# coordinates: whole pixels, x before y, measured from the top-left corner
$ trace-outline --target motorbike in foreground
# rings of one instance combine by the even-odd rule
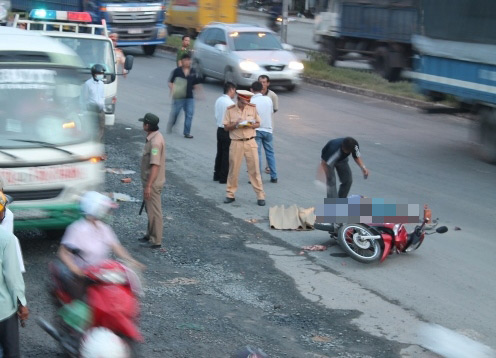
[[[127,358],[136,357],[136,343],[143,342],[143,338],[137,326],[137,320],[139,313],[139,306],[137,296],[141,289],[138,276],[126,266],[117,261],[108,260],[97,266],[88,267],[84,272],[84,298],[78,299],[71,296],[67,289],[67,285],[62,282],[61,263],[51,263],[50,268],[54,282],[54,296],[62,306],[58,311],[56,323],[54,326],[41,318],[36,323],[59,343],[63,350],[69,357],[80,358],[94,356],[95,352],[100,356],[120,358]]]
[[[329,232],[331,238],[335,239],[343,250],[354,259],[363,263],[370,263],[378,261],[383,262],[391,253],[404,253],[416,250],[420,247],[426,235],[432,234],[425,232],[425,227],[429,220],[424,218],[421,224],[416,226],[410,234],[407,230],[404,224],[391,223],[371,224],[357,224],[315,223],[314,227],[315,229]],[[443,234],[449,230],[445,225],[436,229],[435,233]]]

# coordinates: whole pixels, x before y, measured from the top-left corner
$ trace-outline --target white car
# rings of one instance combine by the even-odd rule
[[[274,32],[262,27],[243,24],[212,23],[206,26],[195,41],[193,60],[193,65],[201,77],[209,77],[232,82],[240,86],[248,87],[262,75],[268,75],[272,86],[283,86],[292,92],[300,82],[304,66],[291,51],[292,45],[282,44]]]

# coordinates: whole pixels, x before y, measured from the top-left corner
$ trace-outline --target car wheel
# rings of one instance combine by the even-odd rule
[[[227,68],[224,74],[224,83],[231,82],[235,84],[236,84],[235,77],[234,78],[234,73],[231,68]]]
[[[286,90],[291,92],[295,90],[296,89],[296,85],[294,84],[290,84],[292,85],[285,86]]]

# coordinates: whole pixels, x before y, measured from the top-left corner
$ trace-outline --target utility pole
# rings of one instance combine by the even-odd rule
[[[283,43],[287,43],[288,25],[288,14],[289,0],[282,0],[282,22],[281,35],[281,39]]]

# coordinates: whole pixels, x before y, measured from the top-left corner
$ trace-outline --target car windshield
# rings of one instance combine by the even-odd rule
[[[81,113],[79,101],[82,85],[81,74],[73,68],[16,68],[5,66],[0,66],[0,149],[10,148],[50,146],[60,146],[93,140],[97,133],[97,119],[95,114]]]
[[[115,63],[113,50],[110,41],[102,40],[78,38],[60,37],[52,36],[75,51],[79,55],[87,69],[91,69],[94,64],[100,64],[104,66],[106,74],[115,74]]]
[[[282,46],[279,40],[272,33],[266,32],[234,32],[229,35],[232,39],[235,51],[259,51],[278,50],[282,50]]]

